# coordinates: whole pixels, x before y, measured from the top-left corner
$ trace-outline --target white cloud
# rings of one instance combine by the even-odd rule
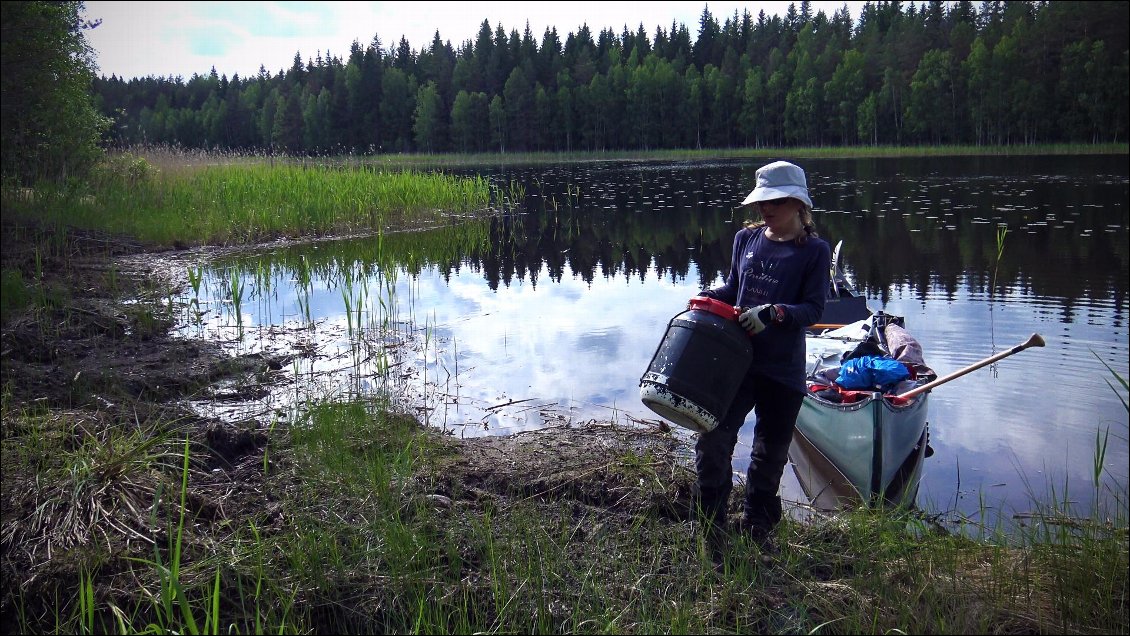
[[[668,30],[672,22],[686,24],[693,40],[697,37],[699,17],[706,5],[721,24],[736,11],[748,10],[755,19],[759,11],[783,15],[790,3],[786,2],[613,2],[335,2],[304,3],[276,2],[129,2],[93,1],[86,3],[86,19],[103,19],[102,25],[85,33],[95,51],[101,74],[130,78],[142,76],[180,76],[186,79],[195,74],[207,74],[214,66],[220,75],[255,75],[262,64],[271,74],[290,67],[296,52],[311,60],[320,52],[345,59],[354,40],[366,46],[378,35],[385,50],[396,45],[403,35],[415,51],[430,46],[436,31],[456,49],[476,35],[484,19],[495,29],[500,23],[506,31],[524,32],[527,22],[539,46],[546,28],[555,26],[562,41],[586,22],[595,37],[606,26],[619,34],[626,25],[633,32],[642,23],[650,38],[658,25]],[[812,2],[813,11],[824,11],[829,17],[846,4],[856,20],[863,2]]]

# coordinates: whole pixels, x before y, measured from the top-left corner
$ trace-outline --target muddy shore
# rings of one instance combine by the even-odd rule
[[[263,420],[226,421],[202,416],[187,401],[225,400],[235,387],[259,387],[281,380],[279,361],[259,354],[233,356],[218,344],[175,337],[171,297],[185,287],[187,267],[218,255],[216,248],[156,250],[125,238],[73,231],[54,239],[30,228],[4,224],[2,252],[5,268],[18,269],[25,281],[35,281],[43,296],[20,311],[7,312],[1,336],[4,401],[4,461],[0,545],[4,585],[0,622],[6,633],[17,630],[17,615],[51,610],[28,599],[50,599],[75,582],[86,565],[99,563],[96,597],[112,598],[136,592],[138,584],[127,560],[149,558],[180,509],[171,503],[156,505],[160,491],[179,488],[179,465],[97,476],[86,497],[67,496],[74,483],[50,483],[50,459],[33,457],[39,438],[72,450],[90,444],[111,450],[123,435],[190,445],[192,469],[184,508],[193,521],[186,531],[186,559],[204,555],[236,527],[251,521],[264,533],[284,531],[287,521],[280,502],[279,467],[294,459],[281,454],[263,457],[272,435],[282,434]],[[641,514],[681,523],[687,518],[691,474],[677,457],[679,442],[667,430],[618,427],[598,422],[580,426],[556,426],[532,433],[460,440],[433,430],[436,441],[450,452],[442,473],[419,480],[426,492],[416,493],[448,509],[535,498],[582,508],[591,528],[630,523]],[[614,467],[615,458],[630,450],[652,457],[664,479],[653,484],[628,479]],[[57,256],[44,258],[40,245],[54,240]]]

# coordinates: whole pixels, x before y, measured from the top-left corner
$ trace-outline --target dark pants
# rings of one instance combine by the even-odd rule
[[[756,498],[772,498],[776,496],[787,459],[787,453],[804,396],[780,383],[752,374],[747,374],[728,412],[714,430],[700,434],[696,444],[696,503],[706,519],[713,521],[721,516],[724,520],[724,513],[732,487],[732,458],[739,431],[752,410],[756,417],[751,461],[747,473],[746,517],[750,515]]]

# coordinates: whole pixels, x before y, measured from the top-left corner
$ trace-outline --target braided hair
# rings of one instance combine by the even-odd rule
[[[805,244],[810,236],[815,237],[819,237],[812,216],[812,210],[808,205],[803,205],[800,214],[803,230],[794,240],[797,245],[801,245]],[[744,225],[749,228],[754,228],[764,226],[766,222],[762,219],[755,221],[747,219]],[[760,204],[755,202],[751,206],[756,213],[760,216]]]

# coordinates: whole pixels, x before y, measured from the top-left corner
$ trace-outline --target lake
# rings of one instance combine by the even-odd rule
[[[273,414],[283,419],[296,403],[315,398],[389,391],[421,420],[459,436],[491,435],[592,420],[645,425],[659,419],[639,401],[638,383],[670,320],[700,288],[718,285],[728,268],[732,238],[745,218],[736,206],[752,187],[754,171],[768,161],[594,162],[510,169],[487,167],[473,171],[525,195],[498,217],[443,224],[431,230],[256,250],[212,262],[183,302],[194,300],[203,314],[181,329],[187,337],[223,339],[235,350],[285,356],[286,388],[251,403],[199,403],[208,414],[230,416]],[[950,520],[1009,521],[1050,496],[1079,505],[1084,515],[1093,500],[1126,502],[1128,474],[1126,394],[1104,363],[1126,379],[1128,373],[1128,170],[1126,156],[856,159],[796,161],[807,170],[818,232],[833,245],[842,240],[842,267],[875,309],[903,317],[939,377],[1042,334],[1048,346],[1030,349],[932,390],[929,407],[930,441],[935,453],[924,464],[918,505]],[[745,474],[753,421],[743,429],[733,468]],[[796,502],[805,498],[788,468],[781,495]],[[1096,443],[1105,440],[1098,488],[1095,484]]]

